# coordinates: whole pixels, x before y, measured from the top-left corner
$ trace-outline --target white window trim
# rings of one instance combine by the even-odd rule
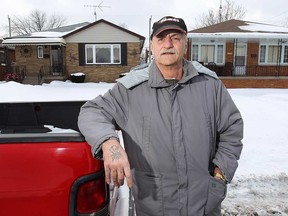
[[[268,63],[268,58],[269,46],[279,46],[279,44],[275,43],[260,43],[259,45],[258,62],[259,65],[274,66],[276,65],[274,64],[278,64],[278,62]],[[286,45],[288,48],[288,44],[282,44],[281,47],[280,61],[280,65],[288,65],[288,62],[284,63],[284,49]],[[265,62],[260,62],[261,46],[265,46],[266,47],[265,54]]]
[[[225,65],[225,60],[226,54],[225,56],[226,50],[226,44],[224,43],[193,43],[192,41],[191,48],[191,61],[192,59],[192,55],[193,45],[198,45],[198,61],[201,61],[201,47],[202,45],[207,46],[213,46],[215,47],[214,56],[214,63],[216,63],[216,65]],[[224,62],[220,63],[217,62],[218,46],[221,45],[223,46],[223,61]],[[209,63],[203,63],[206,65]]]
[[[44,50],[43,46],[37,46],[37,54],[38,58],[44,58]]]
[[[121,44],[103,44],[100,43],[96,44],[85,44],[85,64],[90,65],[105,65],[103,64],[112,65],[121,65]],[[98,63],[96,61],[96,54],[95,49],[97,45],[109,45],[110,47],[110,54],[111,59],[113,59],[114,53],[114,51],[113,46],[115,45],[119,46],[119,62],[115,63],[114,62],[106,63],[100,63],[102,62]],[[87,62],[87,50],[88,46],[90,48],[92,48],[93,62],[91,62],[93,63]]]

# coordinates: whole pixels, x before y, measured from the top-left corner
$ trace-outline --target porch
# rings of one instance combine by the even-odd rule
[[[7,66],[1,67],[0,74],[0,80],[10,81],[14,81],[22,83],[26,76],[26,66],[24,65],[9,65],[11,66],[5,65]]]
[[[41,67],[38,73],[27,74],[25,65],[15,65],[11,66],[7,66],[0,71],[0,80],[10,81],[14,81],[25,84],[30,84],[35,85],[45,83],[49,83],[54,80],[60,80],[62,81],[67,79],[68,78],[66,74],[65,73],[65,66],[57,67],[45,66],[41,66]]]
[[[265,77],[283,77],[287,76],[288,78],[288,66],[275,65],[267,66],[261,66],[257,65],[253,66],[234,66],[232,63],[228,62],[223,66],[219,66],[214,63],[208,63],[208,65],[204,65],[208,68],[213,71],[217,73],[218,76],[222,76],[227,77],[225,76],[240,77],[260,77],[258,76]]]
[[[38,76],[38,84],[47,83],[49,83],[54,80],[58,80],[63,81],[69,78],[65,72],[66,71],[66,67],[65,65],[59,66],[48,66],[44,65],[42,66],[41,67]]]

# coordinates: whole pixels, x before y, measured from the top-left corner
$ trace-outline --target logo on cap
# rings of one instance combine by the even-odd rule
[[[165,16],[158,21],[154,23],[152,28],[153,30],[151,36],[151,40],[152,38],[152,37],[157,35],[163,31],[171,29],[177,30],[181,32],[186,34],[187,32],[187,28],[185,23],[183,19],[170,16]]]

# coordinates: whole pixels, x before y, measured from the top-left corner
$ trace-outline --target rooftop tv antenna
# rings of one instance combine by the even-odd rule
[[[220,0],[219,14],[219,21],[222,22],[222,0]]]
[[[93,7],[94,9],[95,22],[96,20],[97,22],[97,15],[96,10],[97,8],[101,10],[103,12],[102,8],[105,7],[109,7],[111,6],[106,6],[102,5],[103,1],[99,4],[97,5],[84,5],[84,7]]]

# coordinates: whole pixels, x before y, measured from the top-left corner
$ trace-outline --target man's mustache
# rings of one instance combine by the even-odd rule
[[[167,49],[169,50],[164,50],[160,52],[160,55],[165,54],[176,54],[176,50],[174,49]]]

